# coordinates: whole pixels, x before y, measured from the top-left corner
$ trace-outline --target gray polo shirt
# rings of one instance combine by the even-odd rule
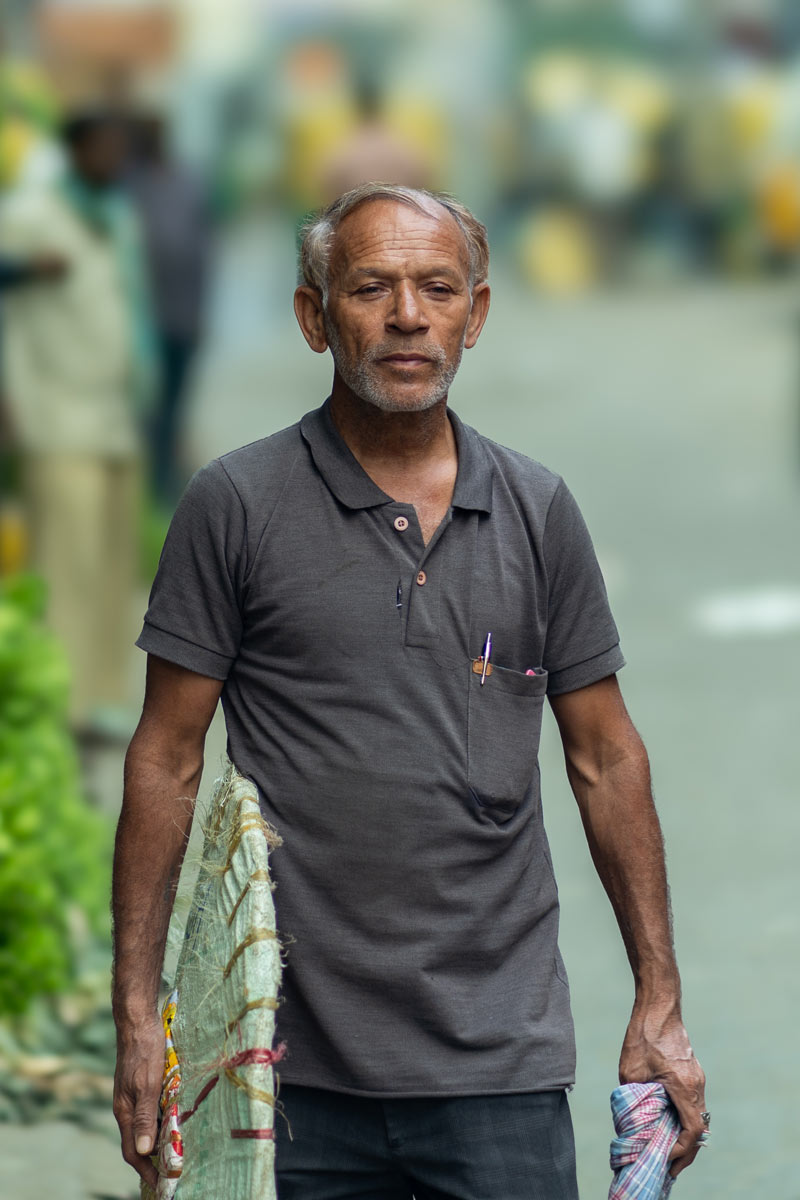
[[[290,428],[217,459],[194,475],[171,524],[138,646],[156,655],[222,681],[230,759],[260,788],[265,814],[285,839],[272,859],[279,930],[290,939],[277,1034],[289,1047],[280,1073],[283,1081],[382,1097],[516,1092],[559,1088],[574,1080],[574,1045],[567,980],[557,945],[558,900],[541,810],[537,757],[544,698],[591,684],[624,665],[602,578],[580,511],[562,480],[536,462],[485,439],[450,413],[458,447],[458,471],[451,508],[426,548],[412,505],[393,501],[367,476],[336,430],[327,403]],[[482,688],[473,666],[491,630],[493,669]]]

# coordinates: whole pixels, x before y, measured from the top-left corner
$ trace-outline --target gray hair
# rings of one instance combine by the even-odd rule
[[[430,216],[432,202],[442,207],[452,216],[465,238],[469,257],[469,288],[484,282],[488,276],[489,250],[486,228],[466,207],[447,193],[426,190],[379,182],[367,182],[344,193],[320,212],[307,219],[302,225],[299,261],[299,282],[317,289],[321,293],[323,306],[327,306],[330,271],[330,256],[337,230],[344,218],[364,203],[379,199],[390,199],[406,205]]]

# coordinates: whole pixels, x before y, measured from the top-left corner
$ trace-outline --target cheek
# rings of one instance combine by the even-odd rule
[[[376,311],[371,310],[366,313],[362,311],[357,314],[343,314],[343,319],[337,323],[339,338],[344,350],[350,355],[358,355],[383,338],[384,334],[384,323],[382,315]]]
[[[458,316],[449,316],[432,325],[432,329],[445,350],[453,354],[457,353],[461,347],[467,332],[468,315],[459,314]]]

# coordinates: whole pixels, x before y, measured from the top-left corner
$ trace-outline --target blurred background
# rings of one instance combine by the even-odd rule
[[[800,666],[800,305],[800,6],[793,0],[437,0],[174,0],[162,3],[4,0],[0,50],[0,236],[2,447],[0,451],[0,1185],[3,1196],[119,1199],[136,1194],[135,1178],[119,1157],[110,1106],[113,1036],[108,1000],[108,900],[112,827],[120,802],[122,757],[142,700],[143,656],[133,648],[169,516],[190,473],[209,458],[290,424],[326,397],[331,363],[309,354],[291,315],[297,225],[305,214],[365,178],[451,189],[489,225],[494,307],[479,345],[465,360],[451,402],[471,425],[562,472],[581,503],[602,561],[628,661],[621,685],[650,752],[668,849],[687,1024],[708,1076],[713,1145],[677,1186],[680,1197],[800,1199],[797,1109],[798,914],[797,677]],[[603,1196],[608,1185],[609,1100],[632,993],[621,944],[587,854],[551,720],[542,738],[545,809],[563,901],[562,939],[577,1022],[580,1067],[573,1101],[582,1196]],[[225,744],[215,719],[201,794],[208,795]]]

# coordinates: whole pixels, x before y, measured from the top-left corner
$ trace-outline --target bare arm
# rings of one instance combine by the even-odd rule
[[[192,822],[193,808],[202,771],[205,739],[223,684],[149,655],[143,714],[126,756],[123,804],[116,837],[113,884],[114,959],[113,1006],[118,1038],[114,1110],[120,1128],[123,1156],[153,1188],[158,1177],[148,1157],[156,1137],[156,1120],[164,1057],[164,1036],[157,1010],[162,963],[174,894]]]
[[[613,907],[634,976],[635,1000],[620,1059],[620,1082],[658,1081],[664,1085],[679,1113],[683,1129],[673,1152],[672,1174],[677,1174],[692,1162],[698,1152],[697,1141],[704,1128],[700,1115],[705,1106],[703,1072],[693,1053],[682,1022],[680,980],[673,949],[670,907],[661,830],[652,797],[647,752],[627,713],[615,675],[590,686],[551,699],[561,734],[569,780],[577,801],[594,864]]]

